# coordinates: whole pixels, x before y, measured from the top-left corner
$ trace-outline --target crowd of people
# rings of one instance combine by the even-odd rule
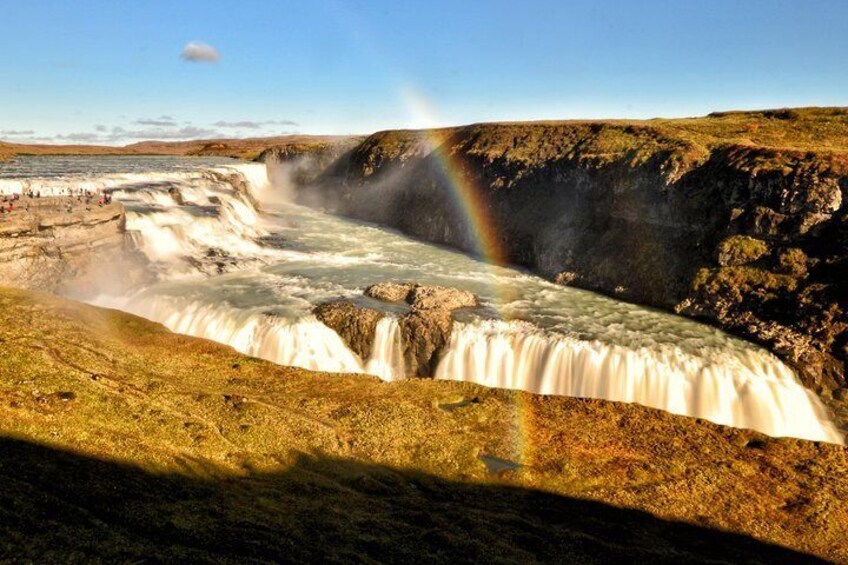
[[[17,211],[30,212],[30,201],[41,199],[42,195],[40,191],[35,191],[30,189],[22,193],[6,194],[0,195],[0,219],[5,220],[7,216]],[[84,205],[86,210],[90,212],[95,193],[86,189],[73,189],[69,188],[64,190],[64,195],[57,198],[68,198],[65,202],[65,208],[68,213],[73,212],[74,206],[76,204]],[[98,193],[97,205],[101,207],[112,203],[112,195],[107,193]],[[61,207],[61,202],[56,204]]]
[[[21,198],[21,194],[4,195],[0,199],[0,216],[11,213],[16,209],[16,204]],[[29,210],[29,204],[27,201],[24,206],[25,210]]]

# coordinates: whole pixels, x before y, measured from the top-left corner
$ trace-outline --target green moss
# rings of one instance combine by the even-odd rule
[[[764,241],[747,236],[737,235],[726,238],[718,245],[718,262],[723,266],[737,266],[749,264],[757,260],[766,254],[769,250],[768,245]]]
[[[703,268],[698,271],[693,281],[693,289],[700,294],[715,298],[720,297],[737,303],[749,298],[756,297],[762,300],[771,300],[782,294],[796,291],[798,282],[794,277],[783,274],[776,274],[766,270],[747,266],[732,266],[715,269]]]
[[[778,259],[778,267],[780,272],[797,277],[805,277],[807,274],[809,260],[807,256],[801,249],[795,248],[791,248],[781,252]]]

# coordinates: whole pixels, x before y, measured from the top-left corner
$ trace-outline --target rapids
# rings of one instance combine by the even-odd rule
[[[791,369],[767,351],[714,329],[676,316],[551,283],[522,271],[489,265],[453,251],[409,239],[390,230],[328,215],[316,210],[280,202],[278,190],[268,182],[265,165],[222,160],[127,158],[89,158],[88,169],[75,160],[19,159],[11,172],[0,167],[0,192],[29,188],[59,194],[71,187],[108,191],[127,208],[127,231],[139,250],[151,261],[160,281],[127,296],[110,294],[108,287],[88,302],[122,309],[162,323],[173,331],[223,342],[242,352],[282,364],[324,371],[373,374],[387,381],[403,379],[403,355],[397,318],[390,316],[379,322],[370,359],[359,359],[337,334],[312,317],[311,308],[329,299],[344,298],[394,314],[404,309],[362,297],[361,292],[368,285],[392,279],[462,288],[480,295],[483,307],[457,314],[453,335],[434,376],[532,392],[633,402],[727,425],[750,428],[769,434],[843,443],[820,400],[798,382]]]

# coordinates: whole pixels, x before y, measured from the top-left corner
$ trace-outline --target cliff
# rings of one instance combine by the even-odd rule
[[[118,311],[96,308],[42,293],[0,287],[0,560],[19,562],[307,562],[466,563],[470,562],[797,563],[847,560],[848,449],[839,446],[765,436],[629,404],[536,395],[426,378],[386,384],[369,376],[313,373],[248,358],[220,344],[170,333],[159,325]]]
[[[141,264],[129,250],[124,233],[124,208],[119,204],[110,204],[102,207],[92,204],[86,207],[84,203],[68,198],[49,198],[29,199],[25,198],[15,202],[15,211],[0,215],[0,281],[5,285],[76,294],[84,293],[90,287],[101,284],[106,280],[127,284],[145,275]],[[71,209],[66,208],[70,201]]]
[[[719,113],[704,118],[672,120],[482,124],[428,131],[390,131],[374,134],[330,164],[306,176],[298,191],[299,199],[350,216],[390,226],[420,238],[478,253],[480,228],[472,229],[465,212],[469,192],[476,200],[474,207],[497,236],[495,256],[559,281],[706,320],[722,328],[765,345],[791,364],[809,386],[826,394],[845,386],[848,334],[845,276],[848,263],[848,208],[843,205],[848,187],[848,111],[838,108],[801,109]]]

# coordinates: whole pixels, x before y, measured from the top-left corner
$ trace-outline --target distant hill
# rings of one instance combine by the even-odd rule
[[[9,158],[16,155],[170,155],[231,157],[251,160],[256,158],[265,150],[272,147],[284,147],[289,145],[308,146],[314,144],[325,144],[349,139],[349,136],[286,135],[277,137],[234,139],[214,139],[171,142],[165,141],[144,141],[120,147],[91,145],[16,144],[0,142],[0,160]]]

